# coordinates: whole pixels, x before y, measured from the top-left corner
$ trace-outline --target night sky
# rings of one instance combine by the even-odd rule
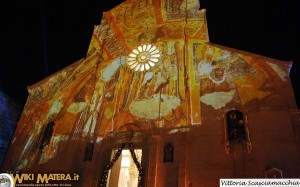
[[[0,79],[0,89],[23,107],[28,95],[26,87],[38,82],[44,78],[56,72],[80,59],[85,57],[93,31],[95,25],[99,25],[101,20],[102,12],[107,11],[123,1],[119,0],[39,0],[22,1],[20,0],[13,0],[0,2],[1,28],[1,56]],[[201,0],[201,8],[206,8],[210,42],[221,45],[246,51],[280,60],[294,62],[290,74],[298,105],[300,108],[300,77],[299,73],[300,69],[300,28],[300,7],[296,0],[225,0]]]

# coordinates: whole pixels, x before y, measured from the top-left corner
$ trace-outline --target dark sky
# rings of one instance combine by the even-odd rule
[[[1,48],[0,89],[23,107],[27,97],[27,87],[54,73],[80,59],[85,57],[93,30],[94,26],[100,24],[102,12],[107,11],[123,1],[118,0],[32,0],[28,1],[20,0],[5,1],[0,3],[1,29]],[[207,16],[210,41],[217,44],[250,52],[285,61],[294,61],[290,74],[297,101],[300,108],[300,75],[298,75],[300,70],[300,29],[298,28],[300,24],[300,7],[296,0],[201,0],[201,8],[207,9]]]

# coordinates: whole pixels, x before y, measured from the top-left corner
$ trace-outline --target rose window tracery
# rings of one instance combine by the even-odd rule
[[[159,61],[161,56],[161,52],[160,51],[155,45],[149,44],[143,44],[132,50],[129,54],[127,58],[127,63],[131,69],[132,69],[135,71],[142,71],[149,70],[150,68],[155,66]]]

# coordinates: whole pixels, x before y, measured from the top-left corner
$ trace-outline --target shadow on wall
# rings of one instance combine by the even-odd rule
[[[21,108],[20,106],[2,92],[0,90],[0,168],[1,168],[9,145],[17,122],[20,116]]]

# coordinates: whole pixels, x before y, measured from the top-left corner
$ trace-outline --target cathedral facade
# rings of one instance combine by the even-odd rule
[[[4,170],[12,170],[27,173],[77,173],[80,177],[79,181],[74,181],[74,186],[90,187],[99,186],[143,186],[152,187],[219,186],[219,178],[300,178],[300,149],[299,138],[300,128],[298,111],[289,76],[289,71],[292,66],[292,62],[286,62],[210,43],[208,33],[207,22],[204,9],[200,9],[200,3],[196,0],[127,0],[110,11],[104,13],[100,25],[95,26],[86,58],[82,59],[28,88],[29,95],[19,122],[4,165]]]

